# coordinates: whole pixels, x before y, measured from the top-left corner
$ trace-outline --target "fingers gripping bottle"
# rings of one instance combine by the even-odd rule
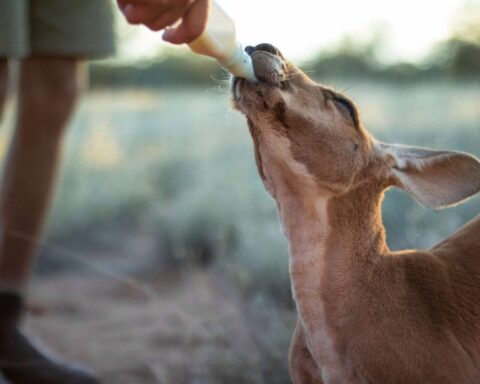
[[[220,65],[234,75],[254,81],[256,80],[250,56],[244,50],[242,46],[236,39],[236,31],[234,22],[217,3],[216,1],[212,0],[206,27],[203,33],[195,40],[189,44],[190,49],[196,53],[214,58],[218,61]]]

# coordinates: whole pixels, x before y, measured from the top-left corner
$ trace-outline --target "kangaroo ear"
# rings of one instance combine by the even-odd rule
[[[471,155],[459,152],[441,151],[409,146],[389,145],[381,143],[378,148],[388,164],[394,185],[405,190],[426,206],[439,207],[452,205],[476,194],[480,189],[480,163],[478,159]]]

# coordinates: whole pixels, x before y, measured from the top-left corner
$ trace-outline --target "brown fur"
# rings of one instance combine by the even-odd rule
[[[282,57],[278,50],[262,44],[253,51],[252,56],[256,72],[263,74],[263,83],[258,84],[236,79],[233,86],[235,107],[247,116],[254,143],[256,160],[260,175],[267,189],[276,200],[280,217],[290,244],[290,276],[299,319],[292,341],[290,356],[290,370],[294,383],[337,384],[363,383],[376,384],[469,384],[480,383],[480,216],[458,232],[430,250],[393,252],[388,249],[381,217],[382,192],[391,185],[401,187],[423,202],[436,206],[455,203],[476,193],[480,188],[480,162],[470,155],[450,152],[436,152],[418,148],[391,146],[376,142],[361,125],[357,109],[347,98],[312,81]]]

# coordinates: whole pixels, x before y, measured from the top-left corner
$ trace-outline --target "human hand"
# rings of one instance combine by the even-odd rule
[[[143,24],[154,31],[166,29],[162,37],[166,41],[175,44],[189,43],[201,35],[206,26],[210,4],[210,0],[117,0],[118,5],[127,20],[131,24]],[[182,21],[173,28],[167,28],[178,21]]]

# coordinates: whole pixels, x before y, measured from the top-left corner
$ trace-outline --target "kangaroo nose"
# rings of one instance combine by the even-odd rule
[[[255,74],[257,79],[260,83],[264,83],[273,86],[278,86],[284,77],[286,64],[282,55],[275,47],[269,44],[261,44],[254,47],[248,47],[248,51],[252,58],[252,62]]]
[[[249,55],[251,55],[254,51],[255,48],[251,46],[247,46],[245,49],[245,52]]]
[[[251,49],[251,52],[246,51],[251,55],[255,52],[263,51],[261,52],[267,52],[280,57],[283,58],[283,56],[279,50],[277,48],[270,44],[266,43],[263,43],[258,45],[253,48],[251,47],[246,47]]]

